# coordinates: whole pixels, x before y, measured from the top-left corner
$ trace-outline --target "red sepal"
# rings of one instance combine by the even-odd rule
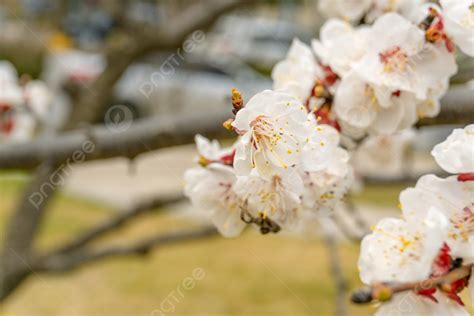
[[[423,289],[416,292],[417,294],[427,298],[431,300],[436,303],[438,303],[438,301],[434,296],[437,290],[436,288],[431,288],[427,289]]]
[[[462,173],[458,175],[457,179],[461,182],[474,181],[474,172],[470,172],[472,173]]]

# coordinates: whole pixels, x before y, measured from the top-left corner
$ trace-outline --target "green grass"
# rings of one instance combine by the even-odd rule
[[[156,311],[171,292],[179,299],[174,304],[175,311],[167,314],[184,315],[332,315],[334,310],[334,290],[326,256],[326,250],[318,239],[311,240],[283,235],[262,236],[250,230],[238,239],[226,239],[219,237],[158,249],[146,257],[129,257],[106,260],[85,266],[71,273],[55,275],[34,275],[28,279],[0,310],[1,316],[46,315],[152,315],[161,315]],[[59,195],[53,204],[38,241],[40,248],[47,248],[71,237],[78,231],[110,215],[112,211],[105,207],[63,195]],[[123,243],[158,232],[172,231],[179,228],[196,225],[165,214],[147,215],[131,225],[106,238],[106,242]],[[0,175],[0,228],[5,226],[5,217],[14,204],[24,184],[25,180],[3,180]],[[340,246],[343,267],[352,290],[360,286],[356,264],[358,253],[358,246],[347,243]],[[201,280],[195,281],[193,289],[185,290],[182,283],[197,268],[201,268],[205,275]],[[350,315],[371,315],[374,311],[373,307],[367,306],[362,307],[350,306]]]
[[[382,207],[395,208],[399,203],[399,196],[400,192],[409,187],[415,186],[411,183],[392,183],[394,184],[387,183],[382,186],[378,185],[366,185],[360,193],[353,194],[353,199],[356,204],[365,204],[374,205]]]

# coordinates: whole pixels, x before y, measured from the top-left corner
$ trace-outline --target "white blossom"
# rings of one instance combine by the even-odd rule
[[[230,147],[226,148],[222,148],[217,140],[210,140],[198,134],[195,138],[196,147],[199,155],[198,162],[202,165],[207,165],[216,162],[232,166],[235,152],[234,145]]]
[[[30,81],[23,86],[18,83],[18,75],[15,69],[11,63],[2,61],[0,64],[0,142],[16,142],[25,141],[32,138],[40,120],[43,124],[48,124],[49,112],[53,97],[52,93],[44,83],[37,80]]]
[[[349,164],[349,154],[339,146],[340,138],[338,131],[331,126],[322,124],[322,125],[313,126],[313,131],[310,140],[303,150],[301,170],[300,172],[304,185],[303,204],[305,209],[311,214],[321,215],[323,213],[329,213],[337,206],[352,184],[352,170]]]
[[[339,18],[353,22],[358,22],[362,20],[367,23],[372,23],[379,17],[388,12],[396,12],[411,20],[414,16],[417,9],[427,1],[425,0],[322,0],[318,2],[318,10],[325,16],[329,18],[334,17]]]
[[[15,68],[10,62],[4,61],[0,61],[0,86],[5,82],[16,83],[18,78],[18,76],[17,72]]]
[[[29,110],[31,110],[37,118],[41,120],[45,124],[47,124],[53,99],[53,95],[51,91],[44,82],[38,80],[34,80],[27,83],[24,88],[24,95],[25,101],[28,106]]]
[[[0,62],[0,142],[11,141],[22,141],[31,137],[34,127],[34,123],[24,112],[23,114],[20,108],[24,101],[23,91],[18,84],[16,71],[12,64],[5,62]]]
[[[300,100],[288,94],[267,90],[259,93],[250,99],[244,108],[237,113],[233,126],[242,136],[236,146],[236,153],[234,163],[235,172],[239,175],[248,175],[253,172],[261,176],[272,175],[279,170],[283,171],[299,163],[303,147],[309,140],[308,114]]]
[[[294,96],[304,102],[310,97],[312,89],[318,75],[321,75],[321,70],[318,65],[310,48],[299,40],[298,39],[294,39],[286,58],[275,65],[272,71],[273,87],[275,91],[285,92]]]
[[[332,70],[342,77],[350,71],[355,63],[363,57],[367,49],[367,36],[369,31],[369,27],[363,26],[355,29],[348,23],[344,21],[335,19],[330,19],[322,27],[320,31],[320,39],[312,41],[312,47],[316,54],[323,64],[330,66]]]
[[[309,116],[312,118],[309,123],[310,129],[309,140],[303,149],[301,163],[299,167],[299,173],[303,181],[304,187],[304,191],[302,195],[302,202],[305,215],[309,215],[310,217],[328,215],[338,206],[353,183],[354,177],[352,168],[349,162],[350,157],[347,151],[340,146],[340,134],[338,130],[330,125],[317,123],[313,116]]]
[[[446,218],[436,208],[430,208],[425,218],[416,222],[410,222],[399,219],[391,218],[384,219],[377,224],[371,234],[362,239],[359,261],[360,280],[369,285],[379,282],[416,282],[424,280],[430,276],[433,263],[443,245],[446,234],[447,224]]]
[[[301,214],[301,202],[300,195],[303,190],[303,184],[301,178],[292,167],[290,172],[280,175],[274,175],[268,179],[253,175],[238,177],[235,187],[235,191],[239,198],[244,201],[244,210],[254,218],[269,219],[277,224],[282,228],[288,230],[292,230],[296,228]]]
[[[439,302],[435,302],[426,297],[418,295],[412,291],[395,294],[391,300],[382,304],[375,314],[375,316],[383,316],[414,315],[418,316],[431,315],[456,316],[469,316],[469,313],[460,305],[437,292],[432,296]]]
[[[428,90],[432,85],[453,75],[457,69],[454,58],[443,45],[425,45],[425,34],[421,29],[396,13],[389,13],[379,18],[372,27],[368,39],[368,52],[355,68],[359,75],[369,83],[375,86],[387,96],[397,91],[404,91],[414,93],[417,98],[423,100],[427,98]]]
[[[442,0],[440,1],[442,8],[442,13],[445,23],[445,29],[447,33],[454,41],[464,53],[474,57],[474,0]]]
[[[357,149],[353,157],[354,166],[358,172],[364,175],[368,175],[382,177],[392,177],[399,174],[404,171],[403,168],[405,163],[404,158],[405,153],[409,145],[412,144],[415,138],[415,134],[413,130],[402,130],[404,131],[389,135],[375,135],[367,137],[364,141]]]
[[[444,179],[439,178],[433,175],[427,175],[420,178],[415,187],[407,189],[401,193],[400,198],[401,205],[404,217],[409,221],[415,222],[425,217],[428,209],[435,208],[444,214],[449,221],[448,232],[446,242],[449,246],[454,257],[474,259],[474,182],[470,181],[460,182],[455,175]]]
[[[334,17],[344,19],[351,21],[356,21],[360,20],[372,5],[373,0],[319,0],[318,3],[318,9],[324,16],[329,17]]]
[[[366,22],[371,23],[375,21],[379,17],[388,12],[396,12],[403,16],[409,20],[414,21],[416,17],[417,12],[421,6],[426,3],[426,0],[373,0],[373,4],[367,15],[365,19]]]
[[[447,90],[449,77],[456,72],[457,68],[454,58],[443,43],[426,43],[424,32],[416,26],[396,13],[389,13],[379,18],[366,34],[367,47],[366,52],[358,62],[352,64],[351,70],[342,77],[334,96],[334,110],[343,127],[364,131],[373,134],[391,134],[410,127],[420,118],[436,116],[439,112],[439,100]]]
[[[437,163],[446,171],[452,174],[469,173],[474,172],[474,125],[470,125],[462,129],[455,129],[449,137],[443,142],[435,146],[432,153]]]
[[[341,82],[336,93],[334,101],[334,110],[338,118],[352,127],[375,134],[391,134],[397,131],[409,127],[416,122],[417,116],[417,100],[412,93],[402,92],[395,94],[391,93],[387,95],[388,90],[366,82],[357,72],[351,71]]]
[[[185,195],[190,198],[194,206],[204,214],[210,217],[222,235],[228,237],[233,237],[238,236],[246,225],[241,219],[241,202],[234,191],[234,186],[236,178],[232,168],[218,163],[213,163],[205,167],[198,167],[187,170],[184,175],[185,183]]]
[[[13,107],[21,105],[23,102],[23,92],[20,86],[16,82],[4,81],[0,81],[0,104],[4,107]]]

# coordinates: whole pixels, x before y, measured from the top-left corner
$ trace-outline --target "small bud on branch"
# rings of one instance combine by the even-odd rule
[[[438,287],[441,291],[446,292],[446,287],[457,281],[464,279],[470,276],[471,270],[474,266],[474,264],[463,266],[453,270],[441,277],[427,279],[420,282],[406,283],[401,283],[397,284],[393,283],[378,283],[368,288],[361,289],[353,293],[351,297],[351,302],[358,304],[365,304],[376,300],[381,302],[389,300],[393,297],[394,294],[411,290],[417,292],[422,289]]]
[[[232,122],[235,120],[233,119],[229,119],[227,120],[223,123],[223,127],[228,130],[231,131],[233,129],[232,124]]]
[[[236,115],[238,111],[239,111],[244,107],[244,103],[242,95],[238,90],[234,88],[232,91],[231,99],[233,108],[233,114]]]

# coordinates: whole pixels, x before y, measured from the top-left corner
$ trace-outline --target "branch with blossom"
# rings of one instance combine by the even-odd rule
[[[453,291],[459,290],[459,284],[465,284],[466,280],[471,274],[471,269],[474,268],[474,264],[458,267],[457,267],[441,277],[433,277],[419,282],[403,283],[398,284],[382,283],[375,284],[369,288],[362,289],[354,293],[351,298],[352,302],[359,304],[371,303],[375,301],[382,302],[386,302],[393,298],[395,294],[408,291],[412,291],[416,293],[426,293],[431,292],[435,289],[438,289],[444,293],[452,295]],[[429,297],[436,302],[438,301],[435,297]]]
[[[187,171],[185,194],[210,217],[221,234],[227,237],[237,237],[246,225],[256,225],[262,234],[299,229],[310,217],[327,216],[337,206],[352,185],[353,173],[348,148],[358,147],[367,136],[387,136],[409,129],[424,119],[436,117],[441,111],[441,99],[448,91],[450,78],[457,73],[456,46],[469,55],[474,55],[468,44],[474,42],[470,23],[474,6],[471,0],[441,1],[441,7],[421,1],[400,1],[387,8],[385,1],[320,1],[319,6],[329,14],[351,13],[342,16],[345,20],[331,19],[322,26],[319,39],[312,42],[312,48],[295,39],[285,59],[277,64],[272,72],[273,89],[258,93],[246,102],[236,89],[232,92],[233,117],[224,122],[224,127],[235,132],[237,140],[231,147],[222,149],[216,141],[210,141],[198,135],[196,139],[200,166]],[[400,292],[415,288],[422,281],[430,280],[430,288],[412,291],[409,295],[414,296],[416,314],[466,314],[458,293],[466,287],[471,276],[474,244],[473,186],[474,124],[463,130],[456,130],[448,140],[434,149],[433,154],[442,168],[458,175],[444,179],[431,175],[422,177],[414,188],[405,190],[400,197],[404,219],[384,219],[363,239],[359,264],[362,281],[371,286],[370,290],[355,296],[356,301],[391,300],[379,309],[378,315],[389,313],[400,298]],[[353,26],[346,20],[373,23]]]
[[[414,188],[409,188],[400,193],[400,205],[403,215],[403,219],[388,218],[381,221],[373,228],[373,232],[362,240],[359,262],[359,270],[362,281],[371,287],[354,294],[353,301],[357,303],[366,303],[374,300],[385,302],[380,308],[378,315],[388,314],[397,309],[400,302],[406,298],[398,293],[407,291],[413,303],[414,312],[420,314],[433,313],[455,315],[468,315],[467,311],[462,308],[464,304],[459,295],[469,284],[473,288],[474,233],[474,125],[470,125],[462,129],[455,129],[446,141],[434,147],[432,154],[441,168],[454,175],[442,179],[431,174],[421,177]]]
[[[273,89],[258,93],[246,103],[236,89],[232,95],[233,113],[235,117],[223,122],[226,128],[235,132],[239,139],[230,148],[222,149],[217,143],[198,137],[196,141],[198,147],[200,167],[189,170],[185,175],[187,186],[185,191],[193,203],[208,210],[217,227],[225,236],[236,236],[248,224],[255,224],[264,233],[295,229],[305,224],[305,218],[329,213],[336,207],[351,186],[353,173],[345,143],[350,141],[357,146],[368,135],[390,135],[414,126],[420,119],[437,116],[441,112],[440,100],[448,89],[450,77],[457,72],[454,43],[464,47],[455,30],[445,25],[446,15],[450,16],[450,4],[444,3],[442,8],[429,4],[412,7],[413,16],[409,19],[395,12],[382,14],[374,20],[374,24],[355,27],[342,20],[331,19],[321,28],[320,39],[312,41],[312,49],[297,39],[294,40],[287,57],[276,65],[272,72]],[[208,192],[221,192],[218,196]]]
[[[156,50],[174,48],[180,45],[186,36],[197,29],[204,29],[210,26],[223,14],[241,5],[255,3],[250,0],[236,0],[220,1],[210,0],[205,2],[191,5],[171,22],[165,25],[145,27],[133,31],[123,41],[106,49],[107,66],[103,73],[86,89],[81,89],[73,99],[73,111],[66,124],[68,128],[74,128],[83,123],[91,124],[108,104],[115,84],[130,65],[145,54]],[[75,133],[63,143],[54,145],[55,136],[45,141],[51,151],[46,153],[40,146],[43,140],[35,140],[18,146],[2,144],[0,147],[15,156],[22,156],[27,162],[20,168],[30,168],[37,167],[37,172],[29,184],[6,229],[6,236],[0,262],[0,300],[5,300],[31,273],[31,261],[37,254],[33,245],[47,208],[47,203],[54,196],[54,190],[47,195],[35,208],[29,200],[30,194],[40,191],[43,184],[48,182],[57,171],[55,167],[67,162],[57,160],[54,154],[59,152],[65,160],[86,140],[93,138],[90,131],[82,130]],[[135,246],[131,246],[124,249],[105,249],[103,253],[87,252],[86,260],[118,254],[133,254],[153,247],[173,240],[178,241],[200,237],[213,232],[209,229],[201,232],[186,232],[179,234],[160,237],[144,241]],[[153,127],[145,123],[135,127],[125,148],[120,146],[123,151],[114,155],[135,153],[135,155],[149,150],[138,137]],[[11,130],[10,112],[2,109],[0,113],[0,129],[5,125]],[[19,84],[14,77],[15,84],[4,85],[3,74],[0,74],[0,99],[7,95],[3,89],[14,91],[19,89],[8,89]],[[112,146],[120,144],[119,134],[114,137],[109,133],[107,136],[109,149],[113,152]],[[110,153],[96,153],[95,158],[111,157]],[[169,145],[174,143],[165,141],[158,145],[155,141],[154,146],[162,147],[165,143]],[[36,95],[28,100],[34,102],[40,98]],[[7,45],[13,48],[15,43],[8,41]],[[31,43],[43,43],[34,38]],[[21,41],[28,41],[28,37],[21,37]],[[67,147],[61,149],[60,145]],[[12,103],[11,98],[7,103]]]
[[[11,63],[4,61],[0,61],[0,143],[5,143],[9,142],[14,143],[22,142],[32,139],[36,130],[42,125],[47,124],[48,117],[53,97],[52,93],[42,81],[36,80],[31,80],[27,77],[23,77],[19,79],[16,70]]]

